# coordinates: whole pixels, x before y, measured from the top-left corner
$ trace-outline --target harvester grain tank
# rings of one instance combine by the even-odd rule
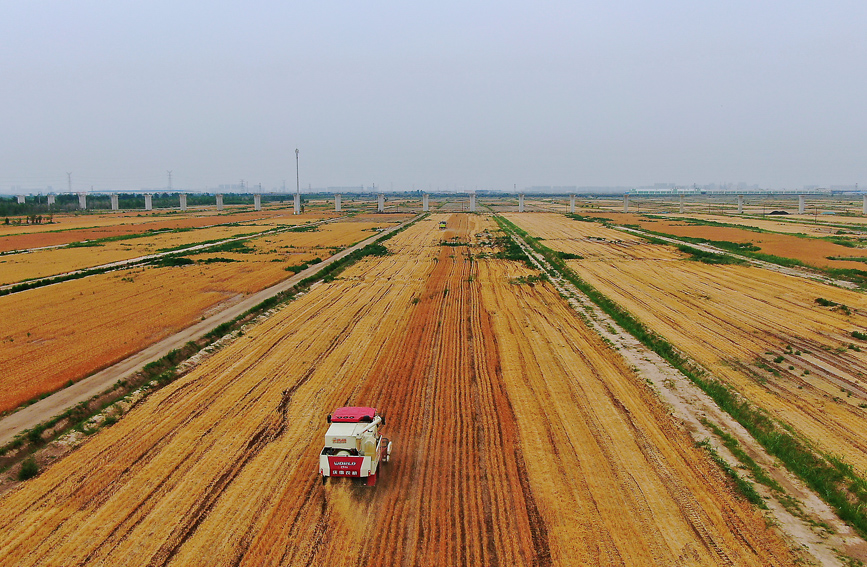
[[[326,418],[330,425],[325,435],[325,445],[320,455],[320,473],[324,483],[331,477],[367,478],[367,486],[375,486],[381,465],[388,462],[392,444],[388,439],[379,434],[379,428],[384,427],[385,419],[377,413],[376,408],[366,407],[344,407],[336,410]]]
[[[446,229],[447,225],[446,221],[440,221],[439,224],[439,229],[443,230]]]

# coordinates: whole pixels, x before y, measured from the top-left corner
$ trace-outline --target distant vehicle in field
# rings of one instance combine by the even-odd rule
[[[324,484],[329,477],[367,478],[366,486],[375,486],[381,465],[389,461],[392,444],[389,440],[379,434],[379,428],[385,425],[385,419],[377,413],[376,408],[366,407],[341,407],[327,417],[327,421],[330,425],[325,435],[325,445],[320,455],[320,473]]]
[[[439,224],[439,229],[444,230],[442,229],[446,229],[447,224],[446,221],[440,221]]]

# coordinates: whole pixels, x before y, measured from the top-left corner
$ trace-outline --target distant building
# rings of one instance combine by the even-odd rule
[[[653,186],[647,187],[641,187],[630,190],[630,194],[643,195],[693,195],[700,194],[701,190],[698,188],[693,186],[687,187],[678,187],[673,184],[654,184]]]

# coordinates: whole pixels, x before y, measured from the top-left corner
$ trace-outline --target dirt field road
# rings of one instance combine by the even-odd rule
[[[439,245],[443,237],[472,241],[492,224],[484,217],[469,214],[428,218],[388,242],[393,255],[363,262],[280,311],[188,375],[155,394],[127,416],[38,477],[0,499],[0,565],[460,565],[791,565],[792,558],[758,513],[732,496],[721,475],[617,356],[567,308],[549,286],[521,284],[511,278],[530,274],[525,267],[505,260],[469,258],[470,247]],[[344,404],[377,406],[388,419],[384,431],[394,442],[392,460],[373,489],[339,479],[323,486],[316,472],[326,413]],[[449,230],[436,230],[440,218],[449,218]]]

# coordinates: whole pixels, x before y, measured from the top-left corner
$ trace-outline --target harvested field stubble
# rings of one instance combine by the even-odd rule
[[[174,267],[151,267],[117,271],[0,297],[0,317],[5,323],[0,334],[0,411],[5,411],[114,363],[253,293],[294,275],[285,267],[330,257],[334,246],[343,246],[365,239],[378,224],[347,222],[325,225],[315,232],[285,233],[244,241],[249,253],[221,252],[197,254],[189,257],[197,264]]]
[[[863,474],[867,467],[867,444],[863,435],[867,411],[867,353],[855,349],[864,342],[850,336],[853,330],[867,329],[867,301],[862,294],[758,268],[739,266],[711,266],[683,258],[672,261],[672,247],[644,243],[641,258],[612,262],[617,253],[610,243],[583,238],[587,229],[606,234],[609,241],[623,233],[553,215],[509,216],[513,221],[552,248],[585,256],[585,260],[569,261],[569,266],[580,276],[677,347],[758,406],[792,426],[825,453],[841,456]],[[819,297],[848,308],[824,307],[815,301]]]
[[[636,214],[610,213],[601,213],[597,215],[620,224],[633,225],[646,230],[678,236],[744,244],[751,243],[758,247],[759,253],[782,258],[790,258],[809,266],[817,268],[848,269],[866,270],[867,266],[862,262],[847,260],[833,260],[828,258],[866,256],[863,249],[853,248],[818,238],[805,238],[793,235],[770,232],[756,232],[735,227],[695,225],[680,221],[673,221],[665,219],[652,219]]]
[[[191,246],[199,242],[232,238],[239,235],[258,232],[265,229],[255,227],[216,227],[176,233],[170,233],[108,243],[102,245],[40,250],[29,253],[0,257],[0,285],[47,277],[67,272],[120,261],[156,253],[165,249],[175,248],[187,245]]]
[[[331,215],[325,214],[292,215],[290,210],[266,210],[260,211],[215,213],[199,211],[182,215],[177,213],[136,214],[132,213],[92,215],[55,215],[53,224],[14,226],[0,226],[0,252],[50,246],[58,246],[82,241],[145,233],[149,231],[159,231],[207,227],[222,224],[242,222],[272,221],[276,223],[300,224],[310,220],[317,220]]]
[[[607,564],[758,565],[789,564],[792,558],[753,510],[733,497],[713,465],[694,448],[622,362],[569,311],[547,285],[514,285],[509,279],[531,273],[525,266],[502,260],[469,260],[473,247],[442,247],[434,215],[388,241],[391,256],[363,261],[332,282],[313,289],[186,376],[153,395],[121,421],[18,490],[0,498],[0,565],[64,564],[159,565],[552,565]],[[323,487],[316,473],[326,413],[343,404],[375,405],[386,415],[394,452],[375,489],[335,478]],[[454,215],[444,236],[468,241],[491,224],[485,217]]]
[[[263,288],[289,276],[280,264],[221,263],[165,268],[150,267],[94,276],[0,298],[0,317],[7,321],[0,336],[3,356],[0,360],[0,411],[8,410],[32,398],[59,388],[120,360],[192,324],[211,308]]]

